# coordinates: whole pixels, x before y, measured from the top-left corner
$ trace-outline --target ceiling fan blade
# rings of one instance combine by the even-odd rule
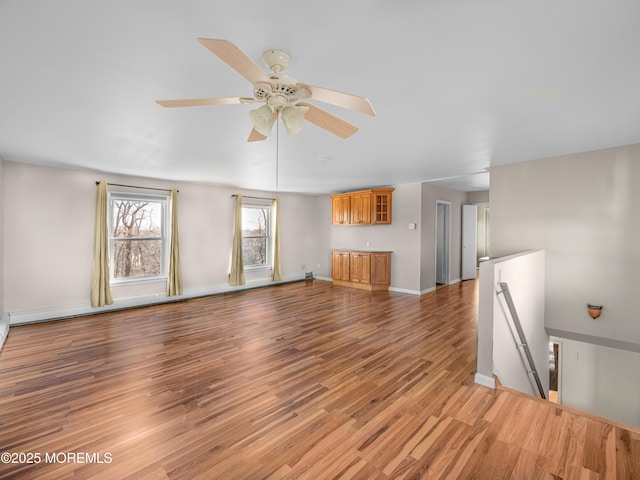
[[[261,141],[262,141],[268,138],[267,137],[258,132],[254,127],[251,131],[249,136],[247,140],[248,142]]]
[[[216,39],[198,38],[197,40],[208,49],[249,81],[254,85],[259,82],[267,83],[271,83],[270,77],[248,57],[232,42],[225,40]]]
[[[214,105],[235,104],[245,103],[245,99],[241,97],[221,97],[219,98],[203,98],[187,99],[165,100],[156,100],[156,103],[164,107],[172,108],[175,107],[202,106]]]
[[[357,127],[335,116],[330,113],[311,104],[303,102],[298,102],[296,106],[303,106],[308,108],[305,114],[305,119],[314,124],[342,138],[348,138],[359,130]]]
[[[320,87],[297,83],[296,87],[306,89],[311,92],[311,98],[327,103],[351,110],[366,114],[375,117],[376,113],[370,101],[364,97],[357,96]]]

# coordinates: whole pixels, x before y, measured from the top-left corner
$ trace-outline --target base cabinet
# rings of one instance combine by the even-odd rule
[[[391,252],[368,252],[354,251],[334,250],[332,253],[332,279],[334,284],[369,290],[388,290],[390,283],[390,266]]]
[[[342,251],[333,251],[332,260],[332,279],[335,281],[350,282],[350,253]]]

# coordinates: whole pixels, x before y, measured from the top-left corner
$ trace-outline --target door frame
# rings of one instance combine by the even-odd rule
[[[451,261],[451,210],[452,202],[441,200],[436,200],[435,229],[434,227],[435,234],[434,271],[435,283],[438,284],[439,279],[437,274],[438,270],[438,236],[439,232],[438,227],[438,206],[443,204],[445,213],[444,220],[443,256],[444,266],[443,278],[444,282],[439,284],[449,285],[450,281]]]
[[[463,204],[462,209],[461,256],[461,277],[462,281],[477,278],[478,259],[477,254],[477,229],[478,223],[477,216],[478,206],[475,204]]]

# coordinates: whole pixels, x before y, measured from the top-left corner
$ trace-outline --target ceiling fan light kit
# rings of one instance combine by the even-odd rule
[[[293,135],[299,132],[302,128],[303,122],[305,117],[305,113],[308,111],[308,107],[287,105],[282,108],[280,112],[280,116],[282,120],[288,135]]]
[[[300,83],[294,79],[281,73],[290,65],[291,56],[282,50],[271,49],[264,52],[261,57],[271,74],[267,75],[233,43],[226,40],[198,38],[199,42],[253,84],[253,98],[246,97],[203,98],[179,100],[156,100],[159,105],[170,108],[175,107],[232,104],[265,103],[260,107],[249,112],[253,127],[248,139],[250,142],[264,140],[270,136],[273,125],[279,117],[282,121],[288,134],[292,135],[301,131],[304,119],[342,138],[347,138],[359,129],[355,126],[312,104],[296,102],[302,99],[312,99],[369,115],[375,116],[375,111],[367,98]]]
[[[249,112],[250,118],[253,124],[254,129],[266,137],[269,136],[274,123],[276,118],[276,116],[274,112],[269,105],[265,105]]]

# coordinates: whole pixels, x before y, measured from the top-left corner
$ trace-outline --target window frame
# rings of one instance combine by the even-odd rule
[[[243,254],[244,252],[244,240],[250,238],[266,238],[266,263],[258,265],[253,264],[248,266],[245,262],[244,254],[243,257],[243,266],[245,271],[269,270],[273,270],[273,202],[270,200],[255,199],[245,200],[243,199],[242,207],[243,211],[243,227],[244,227],[244,208],[255,209],[267,209],[267,219],[265,227],[266,231],[266,235],[260,235],[244,236],[244,229],[242,227]]]
[[[108,192],[108,213],[107,222],[109,246],[110,274],[110,284],[113,285],[152,282],[153,281],[165,281],[168,277],[169,243],[170,242],[169,195],[147,194],[142,194],[127,192]],[[124,237],[115,237],[113,229],[114,202],[119,200],[155,203],[160,203],[161,207],[161,237],[129,237],[129,240],[161,240],[161,247],[160,274],[154,275],[147,275],[118,278],[114,278],[114,270],[115,266],[114,257],[114,244],[116,240],[122,241]]]

